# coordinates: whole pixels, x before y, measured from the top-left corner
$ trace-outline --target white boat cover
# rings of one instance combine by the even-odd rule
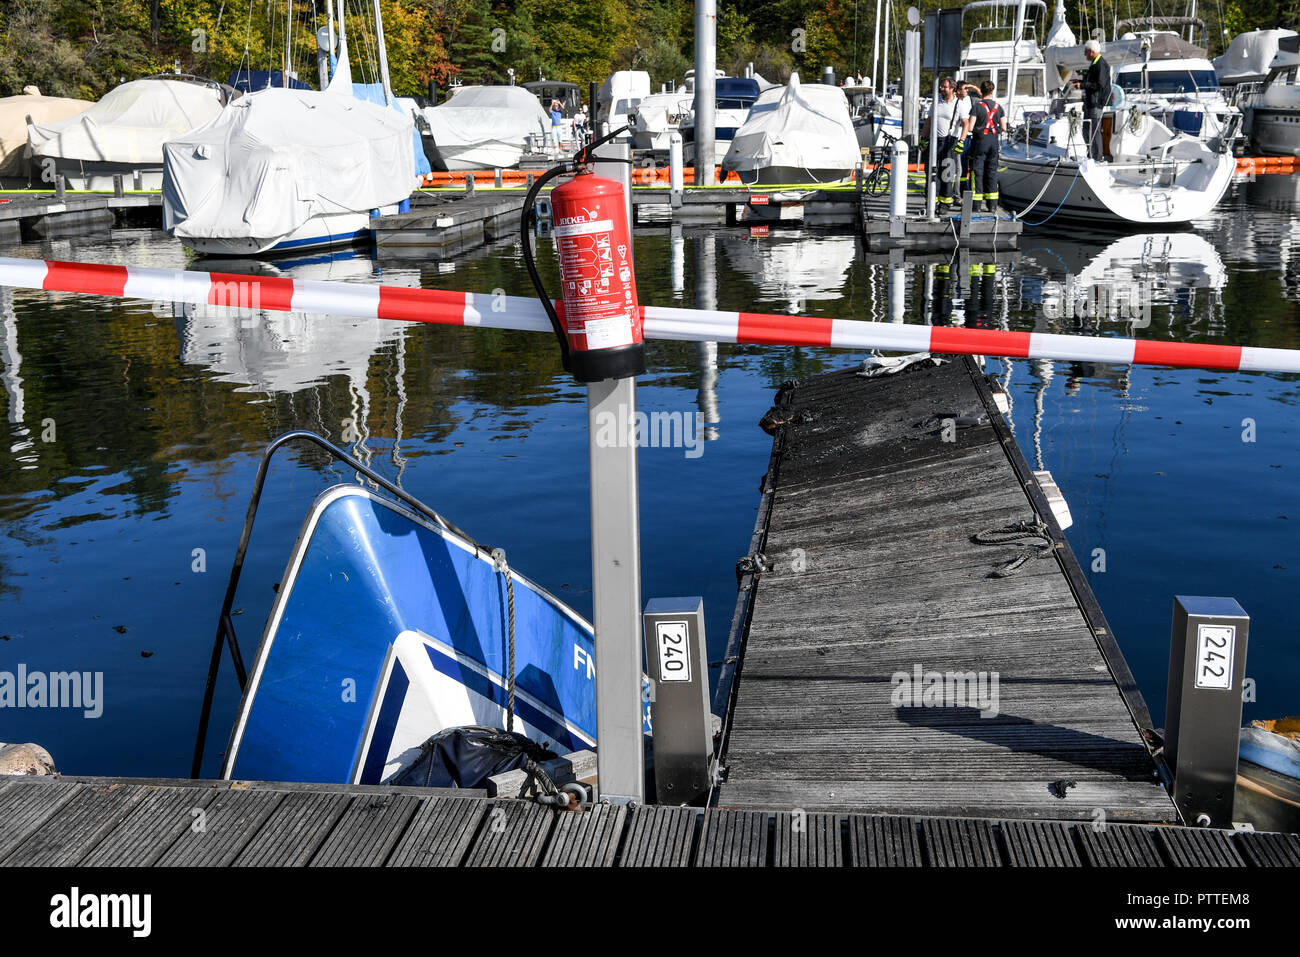
[[[415,181],[411,119],[397,111],[356,99],[338,83],[325,92],[273,88],[241,96],[208,124],[166,144],[163,189],[163,226],[179,238],[271,238],[287,235],[316,215],[365,211],[408,199]]]
[[[598,90],[597,101],[603,110],[609,110],[612,103],[614,114],[625,114],[635,107],[637,102],[651,94],[650,77],[647,71],[617,71],[605,80]]]
[[[163,143],[207,123],[222,110],[222,93],[217,87],[188,81],[160,77],[131,81],[115,88],[83,112],[63,121],[32,125],[28,132],[33,156],[137,164],[161,164]]]
[[[747,119],[737,132],[723,164],[726,170],[746,171],[774,167],[814,170],[838,169],[851,170],[861,159],[860,149],[850,115],[847,97],[839,87],[821,84],[801,85],[798,74],[792,73],[788,85],[762,92],[751,108]]]
[[[93,105],[93,101],[47,96],[36,93],[0,98],[0,175],[18,175],[28,140],[27,116],[38,124],[53,124],[79,114]]]
[[[422,113],[429,126],[434,143],[439,147],[454,147],[496,142],[522,147],[530,134],[548,134],[551,120],[535,94],[520,86],[462,86],[456,90],[448,101],[437,106],[425,108]]]
[[[1232,84],[1262,80],[1266,77],[1278,51],[1280,39],[1296,35],[1295,31],[1283,29],[1268,29],[1243,33],[1233,38],[1227,51],[1212,62],[1221,84]]]

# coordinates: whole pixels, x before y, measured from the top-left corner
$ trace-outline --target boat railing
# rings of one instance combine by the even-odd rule
[[[247,688],[247,673],[233,622],[232,611],[247,551],[272,457],[280,448],[293,443],[308,443],[316,446],[404,504],[448,531],[463,538],[482,551],[487,550],[474,539],[438,513],[392,482],[319,435],[305,430],[295,430],[278,436],[267,447],[262,454],[230,573],[214,640],[206,682],[192,765],[192,778],[199,778],[217,676],[219,671],[223,646],[228,647],[241,692]]]

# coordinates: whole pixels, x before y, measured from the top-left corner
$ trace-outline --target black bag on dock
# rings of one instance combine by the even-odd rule
[[[527,763],[547,761],[558,756],[519,733],[482,726],[466,726],[446,729],[432,736],[421,746],[420,755],[411,765],[399,772],[387,783],[393,785],[454,788],[482,788],[489,777],[524,767]]]

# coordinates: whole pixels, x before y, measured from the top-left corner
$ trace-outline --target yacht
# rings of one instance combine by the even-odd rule
[[[759,82],[753,78],[731,77],[717,77],[715,81],[715,125],[714,160],[715,166],[723,162],[739,129],[744,125],[760,93]],[[695,140],[694,111],[680,121],[679,127],[684,140],[684,159],[687,164],[695,164]]]
[[[1300,36],[1293,35],[1279,39],[1277,52],[1272,60],[1262,90],[1248,95],[1243,101],[1249,137],[1255,149],[1264,154],[1300,156]]]
[[[1045,111],[1050,103],[1050,96],[1046,62],[1039,41],[1047,10],[1044,0],[980,0],[962,7],[963,36],[970,36],[962,51],[961,65],[955,78],[977,85],[988,79],[995,84],[995,98],[1007,111],[1008,126],[1022,125],[1027,114]],[[1059,22],[1064,24],[1064,8],[1058,1]],[[1051,36],[1057,42],[1064,42],[1065,37],[1058,32]],[[1015,76],[1014,96],[1009,95],[1013,71]],[[1022,7],[1023,21],[1019,35],[1016,31]]]
[[[463,86],[455,88],[447,102],[419,111],[426,143],[425,149],[435,170],[450,171],[508,168],[517,167],[532,137],[544,139],[550,128],[550,119],[537,97],[521,86]]]

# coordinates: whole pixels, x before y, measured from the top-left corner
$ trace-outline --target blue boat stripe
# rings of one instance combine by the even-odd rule
[[[410,682],[399,660],[395,658],[378,715],[375,722],[373,736],[369,744],[359,783],[366,784],[380,783],[400,714]]]
[[[425,647],[432,664],[437,671],[460,682],[464,686],[505,709],[507,701],[507,690],[475,669],[463,667],[459,661],[426,643]],[[516,712],[520,718],[551,738],[573,750],[579,750],[589,747],[591,743],[580,739],[561,721],[523,699],[516,696]]]

